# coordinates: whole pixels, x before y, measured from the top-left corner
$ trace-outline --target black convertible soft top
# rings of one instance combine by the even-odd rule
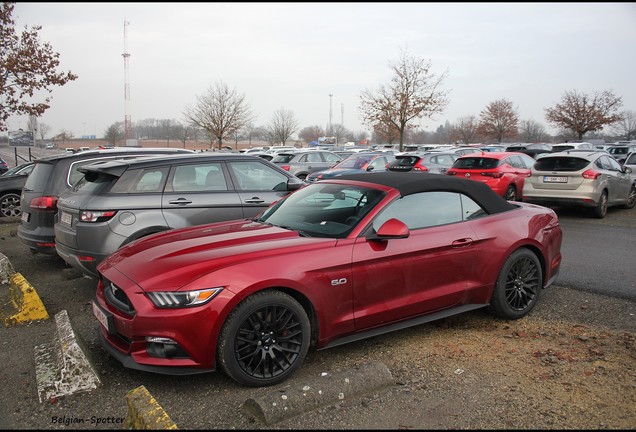
[[[402,196],[420,192],[441,191],[455,192],[464,194],[470,197],[482,207],[489,214],[505,212],[516,208],[516,206],[501,197],[485,184],[477,181],[440,174],[430,173],[387,172],[349,174],[338,176],[332,180],[351,180],[374,183],[394,188],[398,190]]]

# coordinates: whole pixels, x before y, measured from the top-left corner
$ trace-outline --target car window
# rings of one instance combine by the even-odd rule
[[[518,168],[525,168],[525,166],[521,160],[518,156],[511,156],[507,158],[502,162],[508,163],[511,167]]]
[[[236,188],[239,190],[284,190],[287,183],[288,177],[262,162],[256,161],[231,161],[227,163],[237,183]]]
[[[163,189],[164,181],[169,171],[168,167],[163,167],[159,168],[139,169],[126,170],[111,188],[110,193],[119,194],[150,192],[161,192]]]
[[[481,157],[466,157],[464,158],[460,158],[455,161],[453,165],[454,168],[469,169],[492,169],[498,166],[500,161],[497,159]]]
[[[627,157],[627,158],[625,162],[627,164],[636,164],[636,152],[632,153]]]
[[[316,153],[308,153],[305,155],[305,160],[306,162],[321,163],[322,161],[320,154]]]
[[[287,163],[291,161],[294,156],[293,154],[278,154],[272,158],[272,162],[275,163]]]
[[[205,162],[205,163],[181,165],[174,166],[172,175],[168,182],[167,191],[182,192],[213,191],[227,191],[228,187],[222,167],[220,162]]]
[[[522,155],[518,155],[525,168],[529,169],[533,167],[536,160],[532,157],[524,154]]]
[[[569,157],[545,157],[538,159],[534,166],[534,169],[540,171],[561,171],[572,172],[582,170],[591,163],[587,160],[582,158],[573,157]]]
[[[373,222],[373,228],[377,231],[382,224],[390,219],[395,218],[406,224],[410,230],[418,229],[451,223],[458,222],[463,220],[461,199],[460,194],[447,192],[425,192],[405,196],[398,199],[389,204]]]
[[[341,159],[342,160],[338,155],[331,153],[327,152],[323,152],[322,154],[323,158],[326,162],[338,163]]]
[[[621,166],[618,161],[610,157],[605,156],[604,158],[607,158],[607,161],[609,165],[609,169],[613,171],[616,171],[621,172],[622,170]]]

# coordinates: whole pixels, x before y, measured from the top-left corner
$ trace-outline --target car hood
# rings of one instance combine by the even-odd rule
[[[248,220],[240,220],[210,224],[172,230],[145,237],[122,247],[103,261],[97,268],[105,277],[110,279],[114,271],[121,273],[130,279],[145,291],[172,289],[177,290],[192,281],[210,272],[229,266],[273,256],[279,253],[288,254],[290,249],[302,250],[306,247],[311,248],[326,242],[335,243],[336,239],[301,237],[298,232]]]

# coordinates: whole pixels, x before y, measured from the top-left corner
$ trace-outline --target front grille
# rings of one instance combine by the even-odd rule
[[[104,287],[104,294],[106,299],[108,303],[117,309],[127,314],[131,315],[135,315],[135,310],[132,304],[127,296],[123,290],[117,286],[107,279],[103,278],[102,280]]]

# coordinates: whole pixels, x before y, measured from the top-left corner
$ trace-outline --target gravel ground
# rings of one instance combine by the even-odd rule
[[[554,286],[543,292],[535,310],[525,318],[513,322],[496,320],[484,311],[477,311],[323,351],[311,353],[293,379],[296,383],[325,371],[335,371],[370,362],[383,362],[393,375],[397,385],[380,392],[334,403],[272,425],[264,425],[246,415],[241,406],[246,399],[273,390],[240,388],[219,373],[199,377],[168,377],[160,379],[126,369],[103,353],[96,340],[88,304],[94,284],[86,278],[65,280],[58,257],[33,256],[22,248],[15,234],[15,223],[0,223],[0,251],[10,257],[12,265],[37,288],[50,314],[65,308],[97,361],[97,366],[106,383],[104,387],[89,393],[73,395],[51,402],[39,403],[35,392],[33,346],[50,338],[52,322],[33,323],[22,327],[0,328],[0,379],[6,391],[0,393],[0,429],[94,429],[96,425],[53,423],[53,417],[103,413],[116,416],[126,416],[125,393],[143,383],[181,429],[636,429],[636,302]],[[120,425],[102,425],[99,429],[121,429]],[[64,290],[65,296],[53,295],[54,291]]]

